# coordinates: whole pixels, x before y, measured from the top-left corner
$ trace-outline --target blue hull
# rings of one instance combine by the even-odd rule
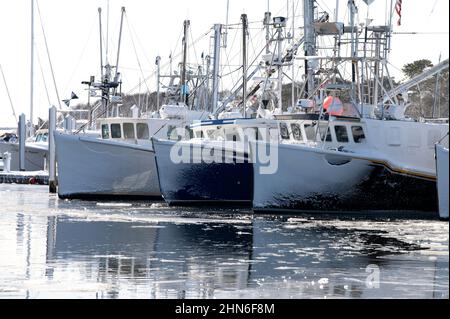
[[[197,206],[216,206],[225,205],[246,206],[251,207],[253,195],[253,165],[250,163],[204,163],[192,164],[186,163],[176,164],[171,161],[170,156],[170,148],[173,144],[169,142],[154,141],[154,147],[156,154],[156,161],[161,192],[165,201],[170,205]]]

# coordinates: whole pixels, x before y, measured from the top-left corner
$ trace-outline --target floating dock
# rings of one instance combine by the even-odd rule
[[[48,172],[44,171],[22,172],[8,172],[0,171],[0,184],[17,184],[40,185],[49,185],[49,176]]]

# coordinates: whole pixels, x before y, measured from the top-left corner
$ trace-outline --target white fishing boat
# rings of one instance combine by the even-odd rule
[[[151,142],[151,137],[168,138],[173,138],[176,128],[187,126],[195,119],[201,119],[197,118],[198,114],[194,113],[194,118],[188,116],[184,119],[174,118],[170,119],[140,118],[108,118],[99,120],[102,136],[98,137],[87,136],[83,134],[69,134],[62,132],[55,132],[56,153],[58,168],[58,193],[61,198],[138,197],[157,198],[161,197],[153,149]]]
[[[437,195],[435,189],[436,171],[432,161],[434,136],[443,136],[446,127],[441,125],[398,121],[381,121],[364,119],[352,121],[336,118],[324,127],[329,129],[323,143],[294,138],[294,127],[301,132],[297,136],[315,136],[316,129],[311,132],[311,122],[302,123],[290,121],[283,121],[279,124],[285,128],[282,139],[278,144],[271,145],[272,149],[277,149],[278,154],[273,158],[278,168],[275,174],[261,173],[267,165],[256,156],[254,166],[254,192],[253,205],[256,210],[339,211],[374,210],[425,211],[436,212]],[[252,152],[257,153],[258,148],[267,149],[267,144],[260,142],[251,143]],[[398,139],[394,139],[393,134],[398,134]]]
[[[25,171],[43,171],[47,169],[48,165],[48,154],[49,156],[48,147],[48,130],[38,130],[35,135],[26,140],[25,149]],[[19,162],[19,143],[16,141],[13,142],[0,142],[0,154],[10,153],[11,157],[11,164],[10,169],[13,171],[20,171]]]
[[[439,202],[439,214],[441,219],[449,220],[449,144],[449,140],[448,135],[436,145],[436,159],[437,179],[437,183]]]
[[[436,172],[433,158],[434,146],[448,131],[448,123],[436,123],[409,119],[404,115],[409,105],[406,96],[408,89],[448,67],[448,60],[417,76],[401,86],[388,89],[382,84],[389,71],[382,61],[388,58],[392,26],[372,26],[369,19],[366,25],[356,26],[355,19],[358,11],[353,1],[348,4],[350,25],[345,27],[343,23],[324,21],[317,23],[313,19],[316,14],[313,0],[304,0],[306,47],[304,59],[309,67],[306,72],[308,101],[320,109],[320,116],[308,141],[292,141],[289,135],[293,133],[291,120],[281,124],[281,140],[278,144],[278,170],[273,174],[260,173],[266,164],[256,157],[254,168],[254,195],[253,204],[255,210],[336,211],[372,210],[425,211],[436,213],[437,194],[435,190]],[[352,48],[352,56],[336,55],[342,47],[334,47],[330,56],[328,49],[315,46],[319,38],[332,36],[340,43],[348,43]],[[349,92],[354,119],[350,121],[341,115],[347,115],[344,104],[337,98],[344,92]],[[342,78],[336,81],[341,76],[338,67],[351,71],[352,79],[348,81]],[[251,144],[253,153],[260,148],[268,148],[266,143],[256,142]],[[323,76],[316,72],[320,61]],[[278,116],[282,120],[289,120],[289,116]],[[300,131],[308,135],[303,126]],[[325,113],[329,115],[326,119],[322,118]]]
[[[120,75],[117,71],[117,67],[106,65],[101,68],[106,70],[101,82],[96,84],[93,78],[89,83],[90,91],[95,90],[101,91],[102,98],[89,113],[94,114],[96,110],[106,110],[107,118],[97,118],[97,126],[101,132],[101,137],[94,137],[86,136],[81,130],[75,134],[62,132],[55,132],[56,155],[58,174],[58,193],[60,198],[115,198],[122,197],[131,198],[142,197],[149,199],[161,197],[154,153],[151,138],[180,139],[189,139],[189,125],[194,121],[199,121],[208,117],[208,112],[194,109],[183,101],[179,100],[182,96],[172,84],[169,88],[174,92],[173,102],[161,106],[158,111],[150,115],[144,113],[141,117],[139,107],[132,107],[132,118],[109,116],[109,108],[117,113],[122,94],[118,91],[121,87]],[[180,84],[187,82],[188,78],[186,67],[183,67]],[[180,129],[188,135],[180,137],[178,133]],[[181,77],[170,74],[172,82],[174,78]],[[187,24],[185,22],[185,32],[188,33]],[[159,108],[159,86],[157,106]],[[113,67],[116,74],[112,76]],[[158,86],[160,76],[158,73]],[[182,65],[187,65],[185,60]],[[159,59],[157,61],[159,70]]]

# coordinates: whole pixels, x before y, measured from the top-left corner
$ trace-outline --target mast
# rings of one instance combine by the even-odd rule
[[[351,39],[351,46],[352,68],[352,84],[351,97],[353,101],[356,101],[356,88],[357,78],[356,74],[357,70],[357,59],[356,61],[357,53],[356,51],[357,49],[355,29],[355,17],[356,11],[355,13],[356,8],[355,5],[354,0],[349,0],[348,3],[350,14]]]
[[[291,65],[292,71],[292,83],[291,92],[292,108],[294,111],[295,105],[296,107],[295,96],[295,59],[293,54],[292,59],[292,67]],[[296,2],[292,1],[292,41],[295,41],[295,3]]]
[[[219,86],[219,79],[220,57],[221,41],[222,25],[220,24],[215,24],[214,27],[215,34],[214,37],[214,54],[213,77],[213,88],[212,105],[212,109],[213,111],[217,109],[218,104]]]
[[[274,17],[274,26],[276,30],[277,34],[277,52],[278,50],[277,57],[278,79],[278,88],[277,92],[278,108],[282,111],[282,99],[283,77],[283,47],[282,47],[284,39],[283,36],[283,28],[286,27],[286,18],[282,17]]]
[[[186,75],[187,65],[187,61],[188,39],[188,34],[189,30],[190,22],[189,20],[185,20],[184,23],[184,27],[183,48],[183,58],[181,76],[181,100],[184,104],[185,103],[187,102],[186,98],[187,94],[187,79]]]
[[[34,110],[34,0],[31,0],[31,48],[30,79],[30,118],[31,128],[30,135],[34,134],[33,130]]]
[[[159,56],[158,55],[156,59],[157,73],[157,87],[156,104],[156,111],[159,110],[160,100],[160,65],[161,57]]]
[[[99,25],[100,39],[99,37],[100,43],[100,56],[101,78],[102,83],[104,79],[103,68],[103,52],[102,33],[102,19],[101,13],[102,15],[102,9],[100,8],[98,8],[99,18]]]
[[[304,45],[305,49],[305,56],[315,56],[316,54],[315,34],[314,27],[314,0],[304,0],[304,27],[305,41]],[[306,58],[305,63],[306,89],[305,92],[307,99],[311,96],[314,91],[314,70],[310,66],[313,62]]]
[[[243,30],[243,44],[242,48],[243,58],[243,114],[244,118],[246,117],[246,113],[247,91],[247,32],[248,24],[247,15],[242,13],[241,17]]]
[[[115,79],[113,80],[117,81],[118,80],[119,68],[119,62],[121,46],[121,42],[123,26],[123,22],[125,13],[125,7],[122,7],[121,10],[121,18],[119,35],[118,50],[117,54],[116,67],[116,72]]]
[[[270,54],[270,42],[271,38],[270,34],[271,20],[271,12],[265,12],[264,23],[264,24],[266,31],[266,54]]]

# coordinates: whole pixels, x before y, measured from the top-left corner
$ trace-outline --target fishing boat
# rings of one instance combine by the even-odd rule
[[[195,206],[204,205],[251,206],[253,190],[253,174],[252,161],[249,155],[249,141],[278,139],[278,133],[276,121],[261,119],[231,119],[229,120],[209,120],[196,123],[191,126],[194,138],[186,141],[176,141],[162,140],[154,138],[153,142],[161,191],[164,199],[169,205]]]
[[[26,171],[43,171],[47,169],[48,165],[48,154],[49,156],[48,147],[48,130],[37,130],[34,135],[26,140],[25,149],[25,161],[24,165]],[[11,167],[10,167],[12,171],[20,171],[19,162],[19,143],[15,140],[6,142],[0,142],[0,154],[10,153],[11,157]]]
[[[288,135],[293,134],[291,121],[281,121],[286,141],[281,140],[278,144],[278,170],[272,174],[260,173],[266,164],[257,158],[254,167],[254,191],[253,206],[256,211],[275,211],[282,210],[305,211],[378,211],[383,210],[412,211],[425,211],[433,213],[437,212],[436,171],[433,158],[434,146],[448,131],[448,123],[434,123],[430,121],[415,121],[404,116],[408,105],[406,90],[448,67],[448,60],[397,87],[386,88],[384,83],[389,72],[384,61],[388,60],[392,26],[372,26],[369,19],[364,26],[357,26],[354,21],[358,10],[353,2],[349,2],[350,26],[331,21],[314,22],[313,18],[316,14],[313,0],[305,0],[305,36],[307,45],[303,59],[308,67],[305,74],[307,85],[305,104],[315,105],[320,114],[309,143],[291,141]],[[318,38],[333,36],[339,47],[333,47],[329,56],[326,51],[330,49],[317,47]],[[352,56],[346,57],[339,52],[343,43],[351,45]],[[250,144],[252,152],[257,152],[258,148],[267,148],[266,143],[256,142]],[[349,71],[352,76],[350,82],[341,77],[340,66]],[[350,102],[346,107],[338,96],[345,96],[344,92],[350,96]]]
[[[75,134],[68,132],[55,132],[56,154],[58,166],[58,194],[60,198],[69,199],[87,199],[122,198],[131,199],[136,198],[159,199],[161,196],[153,148],[151,138],[179,139],[178,130],[187,128],[195,120],[199,121],[206,118],[210,114],[206,111],[195,109],[187,103],[187,96],[182,93],[181,87],[187,84],[189,78],[186,67],[187,61],[183,61],[180,75],[169,75],[172,84],[174,78],[181,78],[179,86],[169,85],[168,104],[159,105],[159,86],[158,91],[157,112],[141,114],[140,110],[136,105],[132,109],[133,117],[119,117],[118,110],[122,99],[120,74],[118,70],[118,64],[114,67],[108,64],[102,67],[102,81],[96,83],[94,78],[88,83],[90,91],[100,91],[102,98],[92,108],[90,113],[106,114],[106,117],[97,117],[95,126],[100,129],[101,137],[86,136],[81,129]],[[187,35],[189,23],[185,21],[184,30]],[[123,8],[122,15],[122,22],[125,12]],[[188,135],[181,138],[186,139],[191,137]],[[183,50],[187,50],[186,43]],[[158,86],[160,76],[158,72]],[[159,70],[159,58],[157,64]],[[173,97],[169,93],[173,91]]]
[[[256,113],[247,102],[260,91],[264,90],[268,92],[273,86],[264,88],[268,78],[253,79],[260,71],[270,77],[281,74],[281,65],[275,65],[269,62],[282,60],[282,50],[263,56],[261,62],[254,66],[248,66],[246,52],[248,32],[248,24],[247,17],[244,13],[241,17],[243,36],[243,67],[242,81],[228,97],[221,101],[218,100],[218,91],[214,89],[212,107],[213,112],[211,119],[195,123],[190,128],[193,134],[193,138],[180,142],[154,138],[153,142],[161,191],[164,199],[169,205],[186,206],[246,206],[251,207],[253,190],[253,172],[251,155],[249,151],[249,141],[263,140],[269,142],[273,140],[278,140],[278,129],[276,120],[265,118],[255,119]],[[278,37],[278,45],[282,42],[280,38],[285,26],[284,18],[274,18],[273,23],[270,19],[270,14],[266,13],[264,23],[269,33],[274,29],[273,38]],[[220,32],[215,33],[215,51],[214,56],[218,56],[220,51]],[[249,80],[256,80],[251,89],[247,89]],[[253,72],[247,72],[250,67],[254,67]],[[218,82],[218,76],[215,72],[214,79]],[[268,41],[266,47],[270,46],[273,41]],[[242,92],[242,97],[237,96]]]

